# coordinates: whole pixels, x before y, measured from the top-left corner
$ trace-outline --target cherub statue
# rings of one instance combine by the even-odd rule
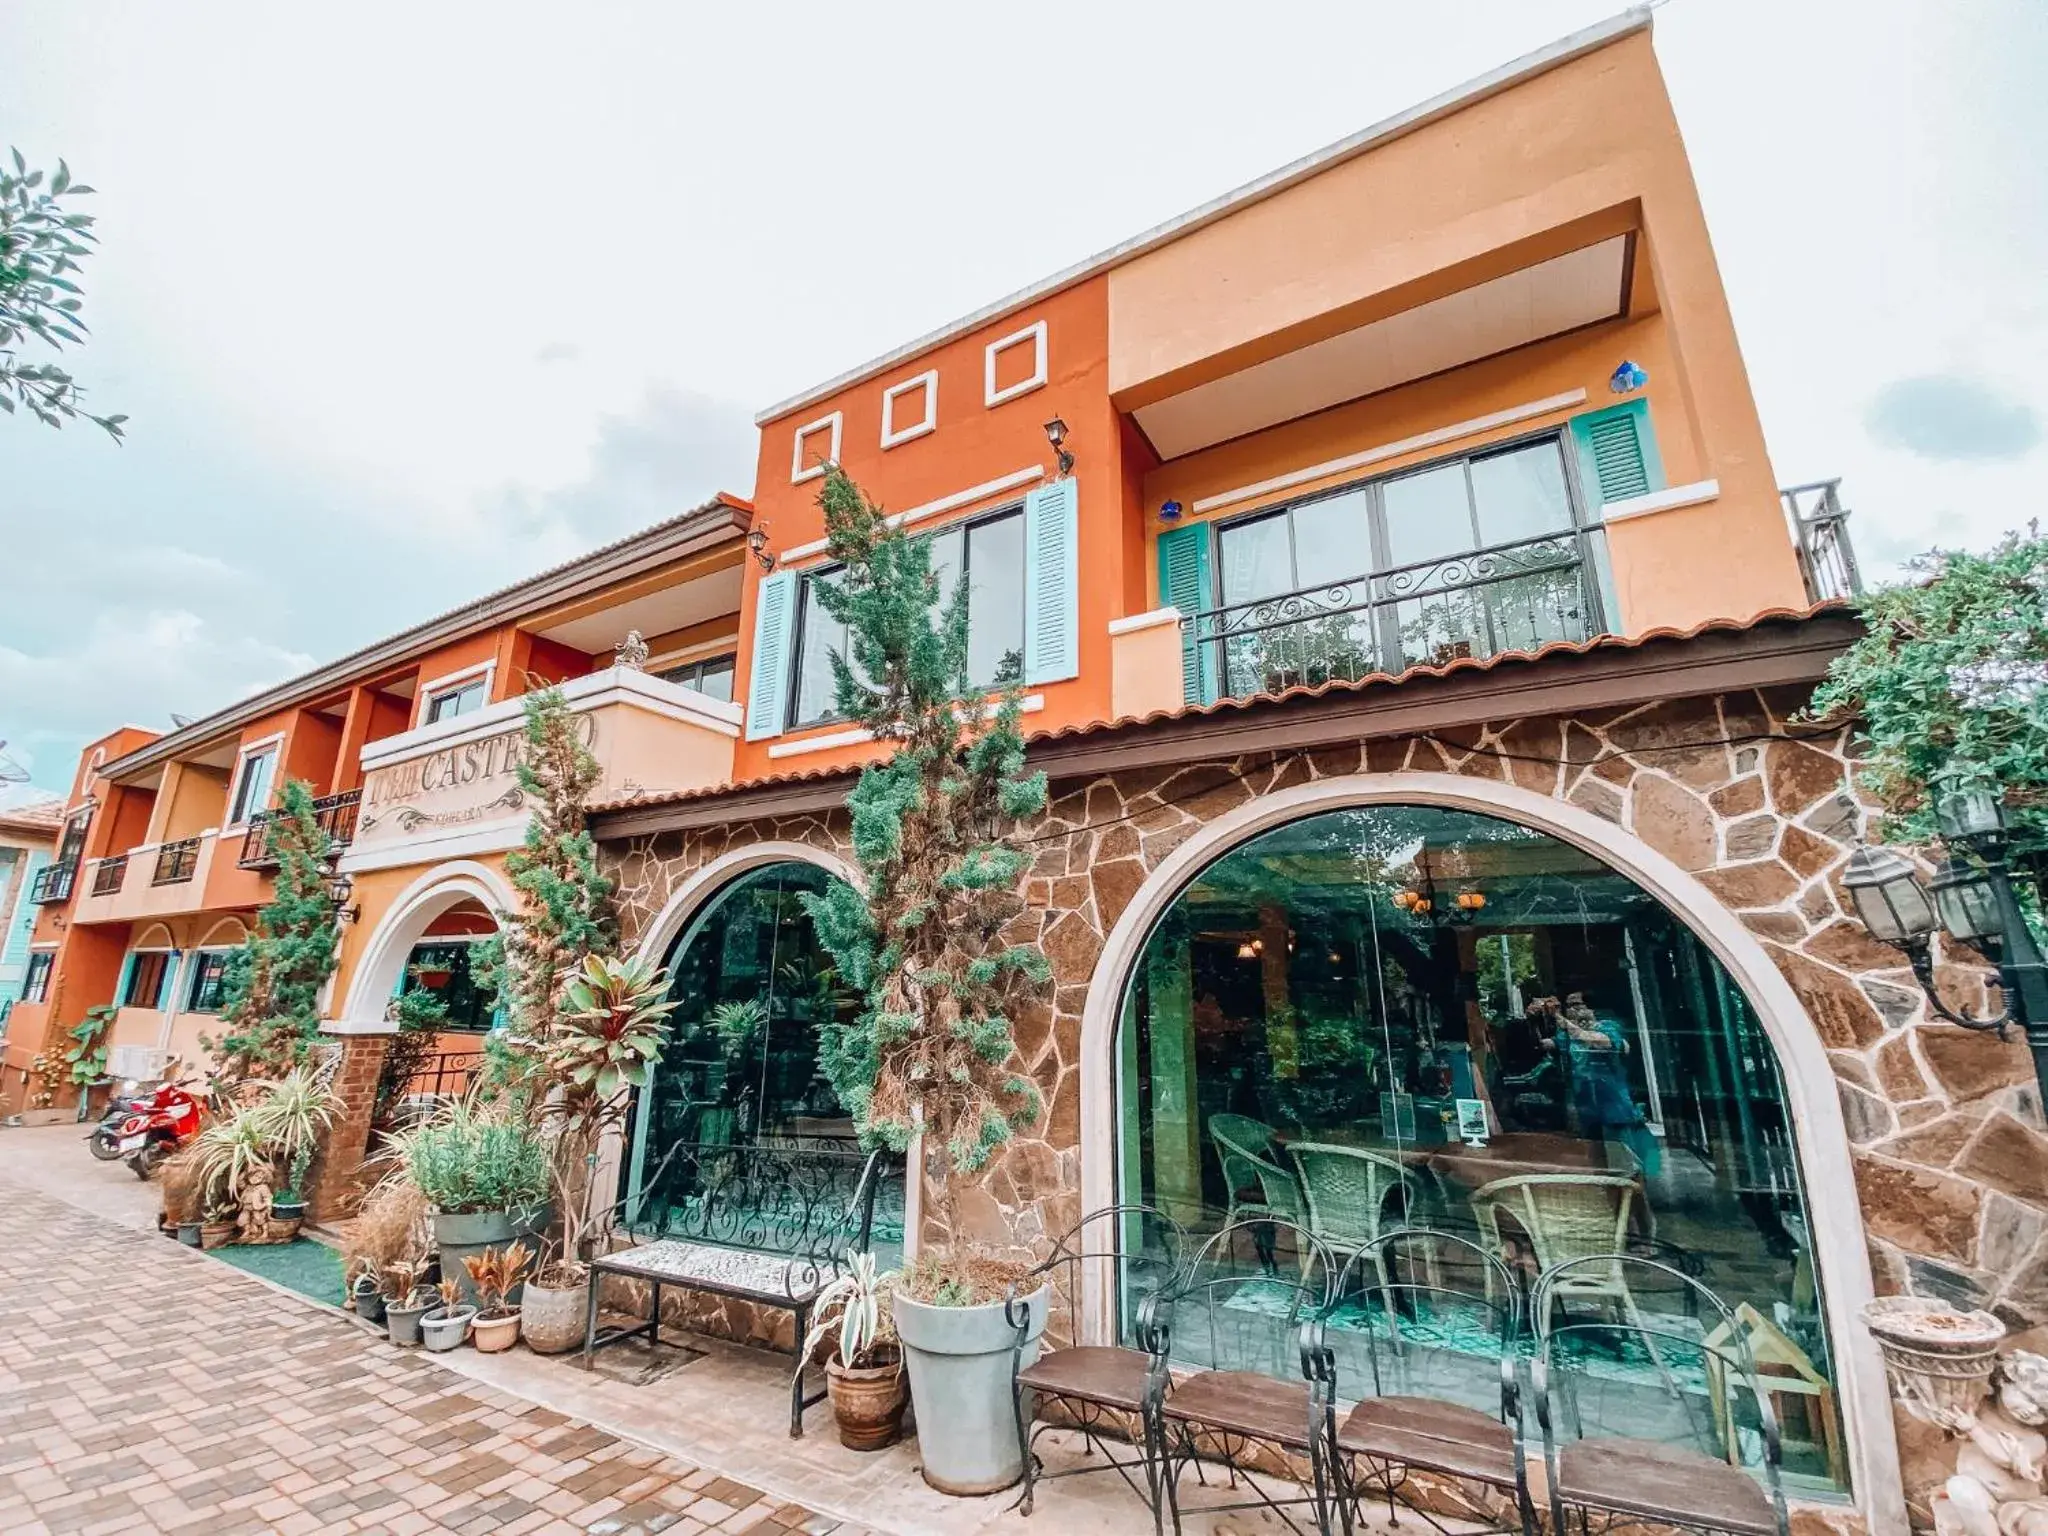
[[[2048,1536],[2048,1498],[2043,1495],[2044,1464],[2048,1464],[2048,1438],[2036,1427],[2048,1422],[2048,1358],[2016,1349],[2000,1357],[1991,1398],[1971,1417],[1958,1450],[1956,1470],[1931,1502],[1938,1536]]]
[[[625,638],[615,650],[614,666],[643,671],[651,653],[639,629],[630,629]]]

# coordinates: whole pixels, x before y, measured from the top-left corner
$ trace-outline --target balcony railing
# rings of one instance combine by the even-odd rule
[[[152,879],[153,887],[189,882],[195,875],[202,838],[195,837],[163,844],[158,848]]]
[[[1810,603],[1860,596],[1863,587],[1853,547],[1846,527],[1849,511],[1839,503],[1840,478],[1781,489],[1781,496],[1794,530],[1801,569]]]
[[[1427,665],[1586,638],[1603,628],[1591,532],[1572,531],[1504,544],[1366,576],[1237,603],[1182,618],[1183,654],[1197,666],[1202,698],[1237,697]]]
[[[130,856],[123,854],[99,860],[94,869],[90,890],[92,896],[107,896],[119,891],[124,880]]]
[[[355,831],[361,796],[360,788],[318,798],[312,802],[316,821],[329,838],[331,851],[338,851],[351,841]],[[270,841],[269,830],[277,818],[277,811],[265,810],[250,817],[237,862],[242,869],[272,868],[279,861]]]
[[[51,904],[68,900],[72,893],[78,869],[78,860],[73,859],[49,864],[37,876],[31,888],[30,899],[34,904]]]

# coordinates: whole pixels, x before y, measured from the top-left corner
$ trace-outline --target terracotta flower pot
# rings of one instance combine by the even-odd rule
[[[238,1228],[234,1220],[219,1222],[204,1222],[200,1228],[201,1247],[208,1250],[227,1245],[235,1240]]]
[[[835,1357],[826,1364],[827,1385],[841,1442],[846,1448],[858,1451],[877,1451],[894,1444],[901,1437],[903,1417],[908,1400],[908,1375],[898,1363],[866,1368],[844,1368]]]
[[[490,1353],[508,1351],[520,1336],[521,1312],[516,1309],[501,1316],[478,1316],[471,1322],[471,1341],[479,1352]]]

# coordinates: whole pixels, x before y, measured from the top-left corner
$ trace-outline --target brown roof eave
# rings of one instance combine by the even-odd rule
[[[1681,634],[1664,634],[1527,658],[1495,658],[1488,663],[1314,695],[1232,701],[1173,715],[1075,726],[1029,740],[1027,761],[1057,780],[1260,752],[1292,751],[1348,741],[1446,731],[1504,719],[1547,717],[1749,689],[1814,685],[1862,629],[1854,614],[1836,607],[1805,615],[1783,614]],[[816,814],[842,804],[857,768],[800,774],[657,804],[620,807],[592,814],[592,830],[603,841],[761,818]]]

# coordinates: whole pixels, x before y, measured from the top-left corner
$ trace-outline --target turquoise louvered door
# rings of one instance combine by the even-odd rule
[[[1183,616],[1182,637],[1183,700],[1190,705],[1212,702],[1216,695],[1217,645],[1197,643],[1198,615],[1211,607],[1211,538],[1208,524],[1195,524],[1164,530],[1158,540],[1159,588],[1162,603],[1178,609]]]
[[[1579,462],[1581,479],[1596,522],[1599,508],[1665,488],[1664,476],[1646,401],[1638,400],[1572,418],[1570,427]]]
[[[794,571],[780,571],[761,581],[758,591],[746,710],[745,735],[751,741],[777,736],[782,732],[785,718],[799,576]]]
[[[1063,478],[1028,494],[1024,508],[1025,584],[1024,625],[1024,682],[1030,686],[1060,681],[1078,676],[1078,537],[1077,482]]]
[[[27,963],[29,944],[37,909],[28,898],[38,874],[49,864],[49,855],[31,851],[13,886],[14,908],[8,928],[0,945],[0,969],[17,976]]]

